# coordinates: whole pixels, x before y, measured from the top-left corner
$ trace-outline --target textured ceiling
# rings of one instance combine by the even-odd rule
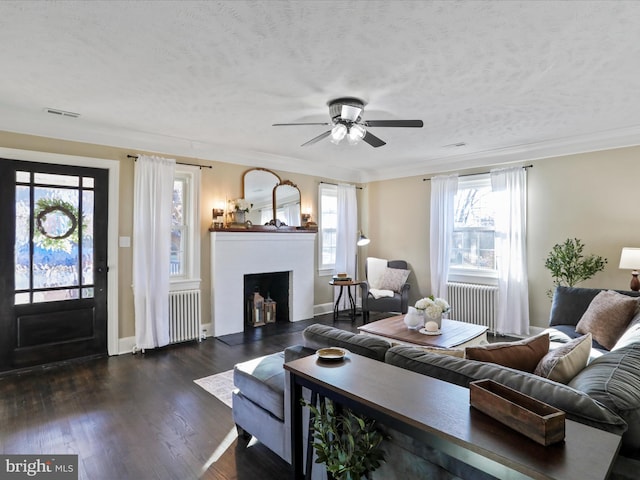
[[[353,181],[361,181],[431,173],[640,143],[640,2],[446,1],[156,1],[16,2],[0,1],[0,129],[102,144],[267,167]],[[321,126],[272,127],[272,123],[329,121],[327,101],[342,96],[355,96],[367,101],[363,119],[423,119],[425,128],[371,128],[388,145],[375,149],[366,144],[336,146],[325,140],[308,147],[299,146],[327,129]],[[78,119],[44,113],[45,106],[82,114]]]

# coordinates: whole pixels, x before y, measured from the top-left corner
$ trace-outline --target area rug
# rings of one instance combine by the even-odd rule
[[[229,407],[232,408],[232,392],[234,388],[233,379],[233,370],[229,370],[224,372],[193,380],[196,384],[217,398]]]

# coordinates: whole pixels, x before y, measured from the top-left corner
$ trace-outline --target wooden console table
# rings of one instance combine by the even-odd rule
[[[499,478],[519,478],[581,480],[601,480],[607,478],[620,445],[622,437],[566,419],[565,442],[545,447],[529,439],[470,406],[468,389],[354,354],[349,354],[345,360],[335,363],[318,360],[315,355],[285,363],[284,368],[291,373],[291,401],[292,425],[291,431],[293,476],[295,480],[303,480],[303,430],[301,398],[304,387],[419,440],[463,462]]]

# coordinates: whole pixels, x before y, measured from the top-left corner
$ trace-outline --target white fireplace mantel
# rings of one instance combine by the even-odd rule
[[[291,322],[313,318],[314,290],[314,257],[315,233],[301,232],[276,233],[264,232],[236,232],[214,231],[211,235],[211,260],[212,336],[219,336],[244,331],[244,276],[250,274],[289,271],[290,275],[289,309]]]

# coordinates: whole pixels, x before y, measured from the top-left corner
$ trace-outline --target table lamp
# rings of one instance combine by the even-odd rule
[[[619,267],[621,269],[628,269],[632,270],[632,278],[630,284],[630,289],[633,291],[640,291],[640,281],[638,278],[638,268],[640,268],[640,248],[624,247],[622,250]]]

